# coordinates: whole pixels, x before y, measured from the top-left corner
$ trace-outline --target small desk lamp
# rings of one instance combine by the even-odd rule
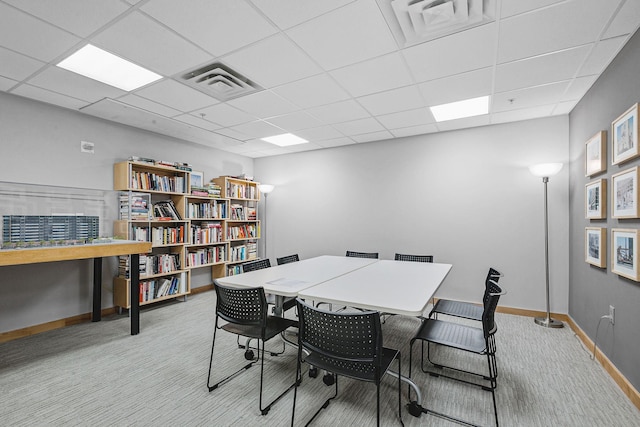
[[[547,163],[545,164],[538,164],[529,167],[530,172],[535,176],[541,177],[544,184],[544,216],[545,238],[545,256],[546,278],[546,318],[538,317],[534,319],[535,323],[543,327],[556,328],[563,328],[563,322],[550,318],[549,287],[549,266],[548,243],[548,227],[547,186],[550,176],[554,176],[562,169],[563,165],[562,163]]]

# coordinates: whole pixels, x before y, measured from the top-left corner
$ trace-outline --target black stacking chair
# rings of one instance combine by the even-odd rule
[[[483,307],[485,301],[488,297],[489,290],[491,285],[497,285],[499,280],[503,275],[498,271],[493,268],[489,268],[485,281],[485,288],[483,296],[483,305],[473,304],[473,303],[444,299],[439,299],[430,312],[428,317],[437,317],[438,314],[443,314],[472,320],[481,321],[484,308]]]
[[[373,311],[366,311],[354,313],[339,313],[318,309],[297,298],[299,318],[298,353],[291,425],[294,426],[297,392],[301,379],[301,366],[303,362],[334,373],[335,391],[314,414],[307,424],[311,423],[322,409],[326,408],[338,393],[338,377],[342,375],[350,378],[375,383],[377,391],[377,425],[380,426],[380,385],[383,377],[395,359],[398,364],[398,416],[402,424],[400,392],[401,356],[398,350],[384,347],[379,314]]]
[[[347,250],[346,252],[346,256],[349,257],[369,258],[374,259],[378,259],[380,255],[376,252],[363,252],[351,251]]]
[[[290,255],[282,257],[275,259],[277,260],[277,264],[280,265],[289,263],[294,262],[298,262],[299,258],[298,254],[292,254],[294,255]]]
[[[423,262],[427,262],[432,263],[433,261],[433,256],[431,255],[418,255],[404,254],[396,253],[394,259],[397,261],[404,261]]]
[[[267,258],[244,263],[242,266],[243,272],[244,273],[271,267],[270,260]],[[295,298],[284,298],[283,305],[283,313],[288,310],[295,307]],[[276,301],[276,296],[271,294],[266,294],[267,300],[270,305],[275,305]],[[272,310],[272,313],[275,312],[275,306]]]
[[[266,415],[274,404],[288,391],[295,385],[293,383],[270,403],[263,407],[262,397],[263,389],[265,343],[290,327],[297,326],[297,321],[277,316],[268,316],[267,311],[267,303],[263,288],[236,288],[228,287],[214,281],[216,296],[216,313],[212,346],[207,384],[209,392],[214,390],[234,377],[252,366],[260,360],[261,364],[259,402],[259,407],[262,415]],[[211,386],[211,377],[216,337],[218,329],[222,329],[228,332],[259,341],[257,358],[252,360],[238,370]],[[219,324],[220,318],[227,323]],[[254,354],[251,352],[251,360]]]
[[[422,371],[436,377],[440,376],[479,387],[492,393],[494,411],[496,426],[498,426],[498,418],[495,391],[497,384],[497,374],[495,334],[497,329],[494,317],[500,296],[505,294],[497,284],[490,283],[487,300],[485,300],[481,318],[482,328],[473,327],[459,323],[446,321],[430,318],[424,320],[416,335],[410,340],[409,372],[411,378],[412,355],[414,343],[419,339],[422,348],[420,364]],[[486,356],[488,365],[488,373],[478,373],[432,361],[430,351],[431,343],[463,351]],[[425,369],[424,362],[424,342],[427,342],[427,359],[437,371]],[[465,376],[449,376],[442,373],[445,368],[462,373]],[[469,376],[480,380],[471,381],[464,378]],[[447,353],[447,359],[452,361],[452,355]],[[471,424],[465,421],[455,420],[459,422]],[[455,418],[444,416],[451,419]]]

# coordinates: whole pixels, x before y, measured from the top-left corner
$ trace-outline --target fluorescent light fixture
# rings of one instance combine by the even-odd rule
[[[290,133],[286,133],[265,138],[261,138],[262,140],[282,147],[284,146],[288,146],[306,143],[310,142],[306,140]]]
[[[162,78],[162,76],[89,44],[57,64],[57,66],[84,76],[121,89],[127,91],[131,91]]]
[[[456,119],[488,114],[489,96],[480,97],[446,104],[429,107],[436,121],[439,122]]]
[[[563,166],[563,163],[546,163],[540,164],[533,165],[529,167],[530,172],[535,176],[540,177],[550,177],[555,175],[560,172]]]

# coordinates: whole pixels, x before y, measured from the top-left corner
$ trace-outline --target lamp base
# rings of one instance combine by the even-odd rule
[[[561,328],[564,326],[562,322],[551,318],[549,317],[538,317],[534,319],[534,322],[538,325],[549,328]]]

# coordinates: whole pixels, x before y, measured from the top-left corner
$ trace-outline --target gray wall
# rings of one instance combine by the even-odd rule
[[[248,158],[113,123],[75,112],[0,92],[0,146],[2,150],[2,166],[0,170],[0,215],[13,214],[22,209],[25,199],[5,189],[23,188],[22,183],[34,184],[30,189],[42,186],[42,200],[37,204],[43,211],[17,213],[45,215],[59,213],[60,206],[48,208],[47,194],[60,194],[64,187],[77,187],[91,190],[76,191],[104,201],[104,223],[101,227],[108,236],[112,234],[112,220],[117,217],[116,194],[113,190],[113,164],[132,155],[192,163],[196,170],[204,171],[206,180],[224,174],[253,174],[253,160]],[[0,333],[90,312],[91,298],[92,268],[87,261],[77,261],[13,267],[3,267],[0,277]],[[117,273],[116,258],[104,263],[103,278],[103,307],[113,307],[111,278]],[[210,272],[200,268],[193,276],[192,287],[210,283]],[[80,140],[95,142],[95,154],[80,153]]]
[[[274,184],[277,188],[269,195],[266,229],[268,256],[272,258],[298,252],[302,258],[323,254],[344,255],[345,250],[376,251],[385,259],[392,259],[395,252],[433,254],[436,262],[453,263],[453,268],[438,296],[479,301],[483,290],[483,281],[488,267],[493,266],[506,274],[503,283],[508,293],[500,302],[505,306],[546,311],[544,282],[543,185],[541,179],[530,174],[528,166],[536,163],[568,160],[568,116],[558,117],[398,139],[281,156],[256,159],[254,169],[261,182]],[[551,249],[552,311],[566,313],[568,309],[568,166],[549,183]]]
[[[640,101],[640,86],[638,78],[638,65],[640,61],[640,33],[636,33],[570,115],[570,151],[572,162],[570,177],[570,211],[571,215],[569,313],[579,326],[595,341],[599,317],[608,314],[610,304],[615,306],[615,325],[610,325],[606,319],[601,322],[597,337],[597,344],[636,389],[640,389],[640,370],[637,365],[640,358],[640,284],[618,276],[611,272],[611,248],[605,269],[599,269],[584,262],[584,235],[586,226],[607,227],[607,241],[610,243],[612,228],[639,228],[640,220],[619,220],[610,218],[611,196],[608,200],[608,220],[589,221],[584,218],[584,185],[594,179],[605,178],[611,191],[611,175],[630,167],[640,165],[640,159],[635,159],[620,165],[611,166],[611,122],[635,103]],[[599,130],[607,130],[608,139],[607,150],[607,171],[593,178],[584,177],[584,154],[585,142]]]

